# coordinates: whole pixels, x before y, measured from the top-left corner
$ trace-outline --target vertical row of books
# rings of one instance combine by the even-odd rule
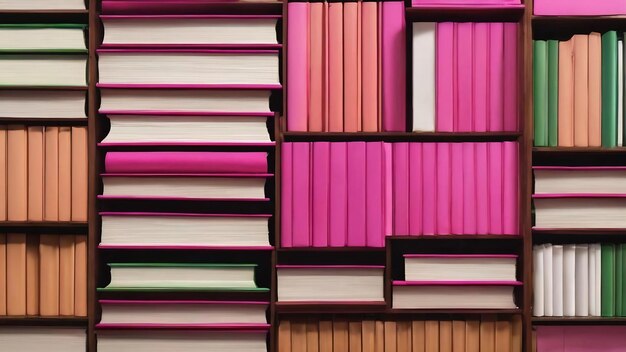
[[[279,5],[273,14],[237,14],[249,5],[237,2],[222,7],[206,2],[182,2],[106,1],[102,3],[103,40],[98,51],[99,65],[100,118],[104,126],[99,147],[105,163],[101,177],[103,188],[99,197],[101,226],[100,233],[101,270],[105,274],[98,284],[98,300],[102,313],[96,328],[98,352],[112,352],[170,350],[197,350],[268,351],[270,263],[272,248],[269,226],[273,213],[274,103],[272,97],[280,94],[278,25],[281,20]]]

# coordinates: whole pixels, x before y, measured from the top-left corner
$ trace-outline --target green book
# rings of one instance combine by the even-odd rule
[[[623,294],[623,273],[624,252],[623,253],[624,248],[622,244],[618,244],[620,245],[616,245],[615,260],[615,315],[621,316],[624,308],[622,300]]]
[[[621,316],[626,316],[626,255],[626,244],[619,244],[619,250],[621,253],[621,259],[622,259],[620,263],[616,263],[619,267],[621,274],[618,278],[616,273],[616,286],[618,281],[621,283],[619,291],[622,294],[618,295],[616,293],[616,301],[620,302],[621,310],[615,313]]]
[[[615,248],[615,244],[602,244],[601,253],[601,316],[606,317],[611,317],[615,316]]]
[[[602,34],[602,66],[601,70],[602,76],[602,101],[601,105],[602,147],[613,147],[617,145],[617,89],[618,91],[617,74],[618,70],[617,65],[617,35],[616,31],[610,31]]]
[[[533,54],[533,73],[534,123],[534,146],[548,146],[548,89],[547,42],[542,40],[535,40]]]
[[[554,147],[558,146],[558,100],[559,62],[559,40],[547,40],[548,62],[548,75],[547,73],[548,81],[548,144],[550,147]]]

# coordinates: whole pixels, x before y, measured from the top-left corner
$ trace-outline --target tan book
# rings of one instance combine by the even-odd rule
[[[496,352],[495,347],[495,320],[491,317],[484,317],[480,324],[480,352]]]
[[[306,325],[306,348],[307,352],[319,352],[319,329],[317,321],[309,321]]]
[[[385,350],[385,326],[383,321],[376,321],[375,324],[375,351],[378,352],[384,352]]]
[[[573,40],[559,41],[559,54],[558,111],[558,146],[567,147],[574,146],[574,74],[573,51]]]
[[[307,345],[306,342],[306,323],[302,322],[292,321],[291,324],[291,352],[306,352]]]
[[[439,321],[425,321],[425,352],[439,352]]]
[[[362,352],[362,322],[358,321],[349,322],[349,352]]]
[[[456,320],[452,322],[452,340],[453,338],[452,347],[452,352],[465,352],[466,342],[466,322],[461,320]]]
[[[0,126],[0,221],[7,221],[7,126]]]
[[[425,352],[425,321],[412,321],[412,344],[413,352]]]
[[[333,321],[333,351],[349,351],[349,341],[348,326],[348,322],[344,321]]]
[[[59,154],[59,146],[58,142],[59,134],[59,127],[46,127],[45,132],[44,163],[44,221],[59,221],[59,193],[58,195],[59,189],[59,166],[58,162]]]
[[[278,352],[291,352],[291,333],[290,322],[286,320],[280,320],[278,328]]]
[[[7,272],[6,276],[7,286],[7,315],[16,316],[21,316],[26,315],[26,234],[7,234],[6,237],[6,260]]]
[[[439,352],[452,352],[452,339],[453,335],[452,330],[452,321],[443,320],[445,321],[440,321],[439,328]]]
[[[59,316],[59,235],[40,235],[40,244],[39,248],[40,256],[40,314],[43,316]]]
[[[394,321],[385,321],[384,324],[384,350],[385,352],[390,351],[397,351],[397,323]]]
[[[480,352],[480,328],[481,322],[476,320],[467,320],[466,323],[466,330],[465,334],[466,338],[466,343],[465,348],[466,352]]]
[[[87,221],[88,211],[88,146],[87,142],[88,138],[87,127],[72,127],[71,136],[72,140],[71,153],[71,183],[72,187],[71,200],[71,221]]]
[[[361,333],[362,337],[362,352],[375,352],[376,341],[375,330],[375,322],[367,320],[362,322],[362,329]]]
[[[75,235],[61,235],[59,239],[59,315],[64,316],[74,316],[74,292],[75,254]]]
[[[495,324],[495,351],[511,351],[511,322],[507,320],[497,320]]]
[[[0,234],[0,316],[3,316],[7,314],[6,298],[7,290],[7,280],[6,273],[7,275],[6,256],[6,234]]]
[[[589,109],[589,100],[588,96],[589,90],[588,81],[589,77],[588,72],[589,67],[588,60],[589,51],[588,46],[589,42],[588,40],[589,36],[585,34],[578,34],[573,36],[574,64],[574,146],[579,147],[588,147],[588,129],[589,123],[588,119]]]
[[[333,352],[333,325],[332,321],[319,321],[319,352]]]
[[[588,85],[589,103],[588,124],[588,143],[590,147],[601,147],[601,141],[601,68],[601,34],[596,32],[589,33],[589,48],[588,65],[589,63],[588,74],[589,78]]]
[[[25,126],[19,125],[9,125],[7,131],[7,184],[8,214],[7,219],[10,221],[27,221],[27,200],[28,196],[27,185],[27,155],[28,143],[27,134]]]
[[[520,315],[516,315],[512,317],[511,336],[511,352],[522,352],[522,320]]]
[[[412,321],[398,321],[396,325],[397,331],[397,352],[411,352],[412,350],[411,322]]]
[[[59,221],[71,221],[72,178],[71,177],[71,127],[61,126],[63,127],[59,127],[59,135],[58,139],[59,147],[59,158],[58,156],[59,168],[58,175],[59,181],[59,192],[58,199]]]
[[[74,308],[74,314],[77,316],[87,316],[87,237],[83,235],[77,235],[75,238],[75,274],[74,281],[75,279],[74,296],[75,301]]]
[[[44,126],[30,126],[27,128],[28,142],[28,221],[43,221],[44,179]]]
[[[27,315],[39,315],[39,284],[40,280],[39,273],[39,240],[38,236],[27,236],[26,253],[26,303]]]

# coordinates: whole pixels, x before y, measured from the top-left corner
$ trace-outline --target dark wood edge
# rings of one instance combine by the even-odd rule
[[[82,326],[87,327],[88,323],[88,317],[62,316],[0,316],[0,326]]]
[[[626,317],[597,317],[532,317],[532,321],[533,325],[626,325]]]
[[[348,141],[359,141],[414,142],[444,142],[461,141],[465,142],[512,141],[516,141],[520,138],[521,134],[517,132],[466,132],[468,133],[459,132],[356,132],[283,132],[283,139],[287,142],[299,142],[306,141],[310,142],[319,141],[333,141],[337,142]]]

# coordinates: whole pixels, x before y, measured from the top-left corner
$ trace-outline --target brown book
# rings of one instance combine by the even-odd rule
[[[333,321],[333,351],[349,351],[349,345],[348,322],[344,321]]]
[[[75,278],[74,297],[75,301],[74,308],[74,314],[77,316],[87,316],[87,238],[83,235],[77,235],[75,238]]]
[[[588,82],[589,106],[588,104],[589,111],[588,118],[589,122],[588,131],[588,143],[590,147],[601,147],[601,141],[601,69],[601,34],[597,32],[593,32],[589,34],[589,55],[588,62],[589,66],[588,73],[589,77]]]
[[[375,322],[367,320],[362,322],[362,329],[361,333],[362,337],[362,352],[375,352],[376,341],[375,330]]]
[[[62,316],[74,316],[74,292],[75,254],[75,235],[61,235],[59,238],[59,300],[59,314]]]
[[[507,320],[497,320],[495,324],[495,351],[511,351],[511,322]]]
[[[7,315],[20,316],[26,315],[26,234],[6,234],[7,249],[6,258],[7,273],[6,277],[7,285]]]
[[[466,340],[466,325],[465,321],[457,320],[452,322],[452,340],[453,338],[452,347],[452,352],[465,352]]]
[[[355,322],[349,322],[349,352],[362,352],[362,322],[357,321]]]
[[[307,352],[319,352],[319,338],[318,321],[309,321],[306,325],[306,343],[307,347],[306,348]]]
[[[25,126],[19,125],[9,125],[7,133],[7,183],[8,215],[7,217],[9,221],[27,221],[27,200],[28,196],[27,185],[27,155],[28,143],[27,134]]]
[[[453,335],[452,330],[452,321],[442,320],[444,321],[440,321],[439,328],[439,352],[452,352],[452,339]]]
[[[59,166],[58,162],[59,154],[59,146],[58,142],[59,134],[59,127],[46,127],[45,132],[44,170],[45,179],[44,180],[44,221],[59,221],[59,193],[58,195],[59,189]]]
[[[333,325],[332,321],[319,321],[319,352],[333,352]]]
[[[425,352],[439,352],[439,321],[425,321]]]
[[[44,181],[44,126],[30,126],[27,128],[28,142],[28,221],[43,221],[43,216]]]
[[[0,221],[7,221],[7,126],[0,126]]]
[[[58,201],[59,221],[71,221],[71,202],[72,196],[71,159],[71,127],[60,126],[59,129],[59,135],[58,139],[59,147],[59,155],[58,159],[59,167],[58,175],[59,181],[59,190]]]
[[[43,316],[59,316],[59,235],[40,235],[40,245],[39,249],[40,255],[40,314]]]
[[[412,321],[398,321],[396,325],[397,333],[397,352],[411,352],[412,350],[411,322]]]
[[[465,348],[466,352],[480,352],[480,328],[481,322],[476,320],[467,320],[466,323],[466,330],[465,334],[466,338],[466,343]]]
[[[26,241],[26,303],[27,315],[39,315],[39,284],[40,280],[39,273],[39,240],[38,236],[27,236]]]
[[[397,325],[395,321],[384,321],[384,351],[397,351],[397,340],[396,342],[397,334]]]
[[[480,352],[496,352],[495,347],[495,322],[494,318],[490,317],[484,317],[480,324]]]
[[[382,321],[376,321],[375,324],[375,350],[376,352],[385,351],[385,329],[384,322]]]
[[[72,140],[71,153],[71,183],[72,187],[71,200],[71,221],[87,221],[88,211],[88,160],[87,127],[72,127],[71,136]]]
[[[0,234],[0,316],[3,316],[7,314],[6,307],[7,281],[6,272],[7,274],[6,257],[6,234]]]
[[[522,320],[520,315],[516,315],[512,317],[511,336],[511,352],[522,352]]]
[[[412,346],[413,352],[425,352],[425,321],[412,321]]]

